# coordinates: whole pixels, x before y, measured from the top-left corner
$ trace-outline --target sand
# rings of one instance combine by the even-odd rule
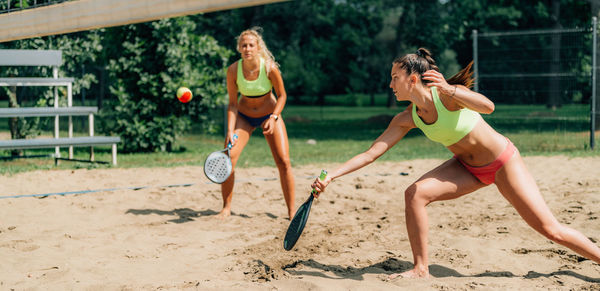
[[[335,181],[313,206],[307,226],[299,241],[290,252],[283,249],[282,240],[289,223],[276,168],[238,168],[232,216],[224,222],[214,218],[222,205],[219,185],[211,184],[204,176],[201,167],[55,170],[28,172],[0,177],[0,290],[401,290],[600,290],[600,266],[532,231],[493,185],[458,199],[429,205],[431,279],[405,279],[385,280],[389,274],[408,270],[413,262],[406,231],[404,212],[404,189],[422,174],[439,164],[442,160],[412,160],[398,163],[377,162]],[[549,206],[560,222],[579,230],[600,244],[600,157],[577,158],[555,157],[526,157],[525,162],[535,177]],[[308,196],[310,184],[321,168],[333,169],[336,164],[295,167],[297,208]],[[86,190],[101,190],[89,193],[15,198],[6,196],[72,192],[80,193]]]

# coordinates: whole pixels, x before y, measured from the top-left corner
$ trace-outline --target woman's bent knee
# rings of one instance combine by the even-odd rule
[[[416,184],[411,184],[405,191],[405,203],[407,207],[421,206],[425,206],[428,202],[424,201],[424,196],[419,189]]]
[[[286,170],[291,170],[291,163],[289,159],[277,159],[275,160],[276,166],[280,169]]]
[[[407,187],[404,194],[405,194],[405,202],[407,202],[411,201],[416,197],[417,193],[417,188],[415,184],[414,183]]]

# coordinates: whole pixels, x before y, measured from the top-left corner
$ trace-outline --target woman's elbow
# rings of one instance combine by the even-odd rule
[[[369,164],[373,162],[379,158],[382,154],[370,152],[366,152],[368,153],[365,153],[364,157],[363,157],[366,163]]]
[[[277,99],[280,100],[285,103],[287,100],[287,94],[284,93],[280,95],[277,95]]]
[[[490,101],[490,103],[488,107],[488,113],[486,114],[490,114],[494,112],[495,110],[495,105],[494,103]]]
[[[495,108],[495,104],[493,102],[489,101],[485,103],[480,113],[485,114],[490,114],[494,112]]]

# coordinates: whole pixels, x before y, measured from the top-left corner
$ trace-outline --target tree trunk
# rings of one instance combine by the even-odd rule
[[[25,138],[21,131],[19,127],[19,117],[13,117],[9,119],[9,126],[11,134],[11,139],[20,139]],[[17,97],[17,93],[16,86],[10,86],[8,95],[9,99],[9,108],[18,108],[19,106]],[[11,156],[23,156],[23,150],[11,150]]]
[[[550,66],[550,71],[551,75],[549,79],[549,97],[547,106],[553,110],[561,106],[561,97],[560,76],[559,78],[560,70],[560,60],[561,38],[561,34],[557,33],[552,35],[551,44],[551,50],[552,58]],[[561,25],[559,21],[560,17],[560,0],[552,0],[552,7],[553,13],[552,18],[554,22],[553,29],[562,29]]]
[[[317,104],[321,106],[324,106],[325,104],[325,95],[322,93],[318,93],[317,96]]]
[[[392,90],[387,90],[388,94],[387,103],[387,107],[390,108],[396,108],[397,106],[395,95],[393,94]]]

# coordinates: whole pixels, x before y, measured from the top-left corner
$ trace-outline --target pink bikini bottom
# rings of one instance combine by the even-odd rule
[[[489,164],[484,166],[475,167],[467,164],[456,156],[454,156],[466,169],[482,182],[489,185],[495,182],[495,177],[496,173],[513,155],[517,149],[509,139],[506,149],[500,154],[498,158]]]

